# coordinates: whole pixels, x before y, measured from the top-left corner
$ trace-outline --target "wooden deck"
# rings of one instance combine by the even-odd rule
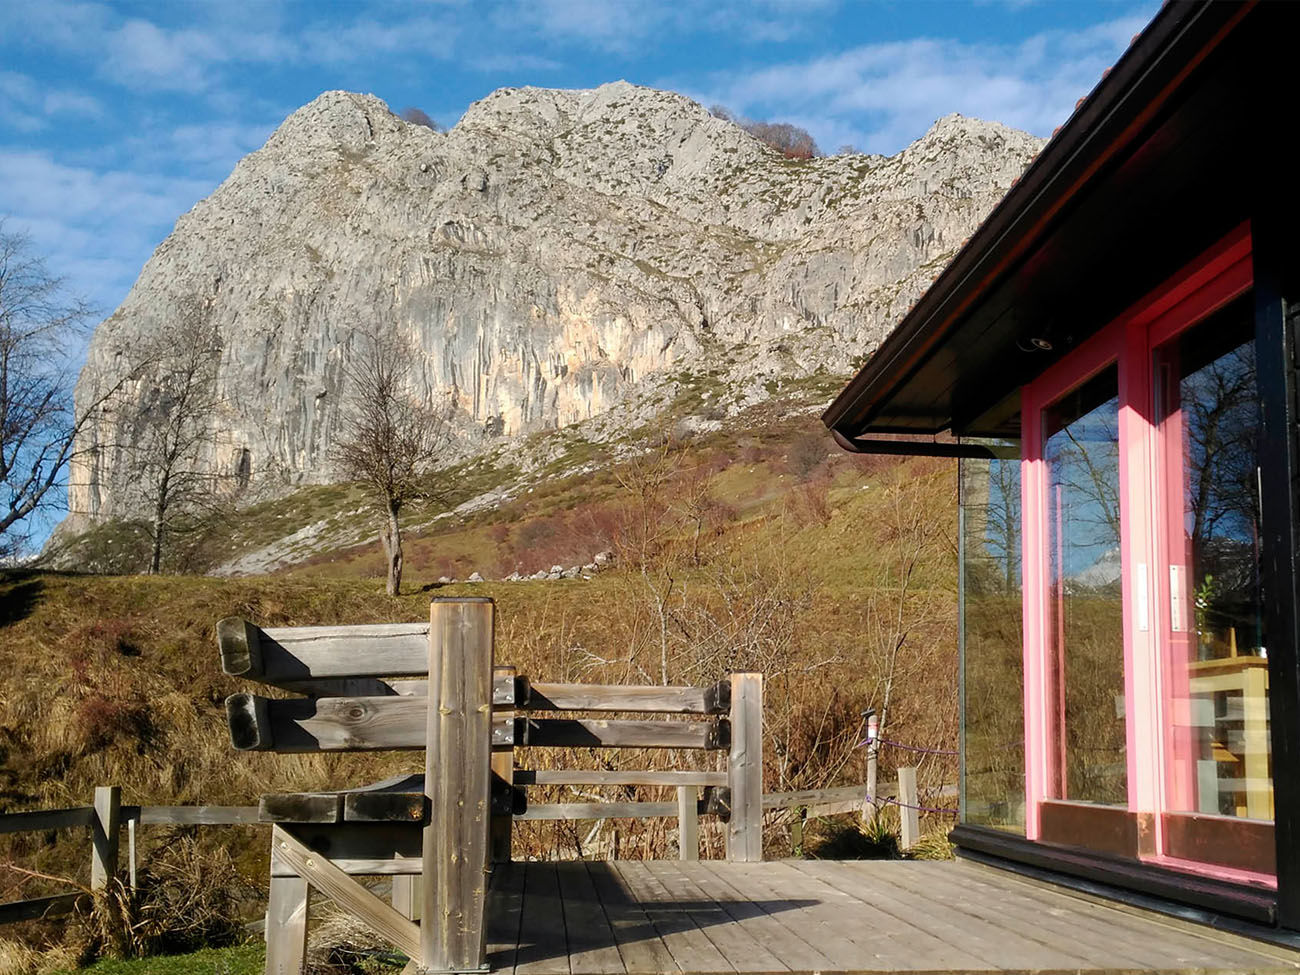
[[[1260,973],[1300,971],[1300,954],[1182,921],[1106,904],[974,863],[901,861],[655,862],[509,863],[494,874],[488,910],[489,960],[493,971],[525,975],[626,975],[801,972],[1062,973]]]

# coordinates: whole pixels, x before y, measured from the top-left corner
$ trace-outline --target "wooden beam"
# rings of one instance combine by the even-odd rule
[[[124,822],[137,822],[142,825],[225,825],[254,824],[260,821],[257,806],[202,806],[121,806],[121,817]]]
[[[900,847],[905,850],[910,849],[920,839],[919,820],[919,793],[917,785],[917,769],[913,767],[901,767],[897,769],[898,799],[901,826],[900,833]]]
[[[620,771],[555,769],[521,770],[514,771],[514,782],[521,785],[647,786],[726,786],[728,779],[726,773],[717,771],[665,770]]]
[[[414,750],[425,747],[428,698],[406,696],[271,699],[242,692],[226,698],[226,710],[232,744],[236,749],[285,753],[301,753],[327,751]],[[492,743],[509,744],[518,728],[507,716],[491,716]]]
[[[308,919],[310,900],[308,880],[298,876],[286,877],[272,875],[271,879],[265,925],[266,956],[264,975],[299,975],[303,972],[307,945]]]
[[[679,859],[685,861],[699,860],[699,844],[698,799],[696,786],[677,786],[677,795],[679,838]]]
[[[0,925],[25,921],[64,916],[75,911],[83,899],[89,900],[86,894],[78,891],[3,903],[0,903]]]
[[[489,858],[492,863],[509,863],[512,857],[513,809],[507,808],[499,811],[494,808],[490,823]],[[509,793],[513,791],[514,771],[514,748],[512,743],[508,745],[493,745],[491,758],[492,785],[494,792]],[[516,667],[501,666],[493,669],[493,705],[498,708],[514,704],[516,696]],[[494,717],[503,718],[513,725],[514,711],[498,711]]]
[[[727,859],[750,862],[762,860],[762,675],[757,673],[739,673],[731,675],[731,747],[728,767],[731,811],[727,834]]]
[[[422,826],[410,823],[395,823],[385,824],[340,822],[328,824],[295,824],[290,827],[294,836],[306,847],[329,857],[338,868],[349,874],[374,874],[378,875],[417,874],[421,873]],[[292,870],[273,857],[272,870],[274,875],[294,875]]]
[[[95,787],[93,807],[94,813],[91,825],[92,841],[91,890],[106,890],[109,883],[117,874],[120,833],[120,787],[116,786]]]
[[[676,801],[658,802],[613,802],[530,804],[527,810],[514,819],[521,820],[535,820],[562,821],[628,818],[669,818],[678,816],[678,806]]]
[[[357,917],[360,921],[414,960],[422,958],[419,928],[321,854],[314,852],[302,843],[285,827],[275,826],[273,830],[273,857],[278,857],[299,876]]]
[[[643,748],[718,749],[727,747],[728,735],[725,720],[699,721],[680,721],[517,718],[515,722],[515,744],[525,747],[620,747]]]
[[[681,686],[639,686],[522,682],[525,694],[517,704],[519,710],[532,711],[558,710],[563,711],[601,711],[692,714],[707,714],[726,713],[727,707],[722,695],[713,688],[700,688]]]
[[[424,831],[420,934],[422,967],[427,972],[461,972],[486,970],[485,922],[491,782],[494,621],[494,604],[490,598],[435,598],[431,603],[426,665],[429,676],[425,785],[432,816]]]
[[[38,810],[0,814],[0,834],[22,832],[84,827],[91,825],[95,810],[89,806],[62,809]]]
[[[237,616],[219,621],[216,633],[224,673],[234,676],[289,688],[307,681],[364,677],[422,676],[427,674],[428,624],[414,623],[269,628],[262,629]]]

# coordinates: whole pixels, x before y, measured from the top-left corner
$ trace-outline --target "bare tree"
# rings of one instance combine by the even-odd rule
[[[119,388],[125,376],[112,383],[80,412],[73,402],[73,360],[79,350],[89,309],[85,300],[66,294],[63,280],[51,274],[25,234],[6,230],[4,219],[0,218],[0,503],[0,557],[11,556],[27,542],[23,528],[29,516],[62,500],[65,472],[74,452],[78,434],[107,398]]]
[[[160,331],[147,355],[153,364],[151,385],[146,388],[138,407],[135,436],[128,449],[128,468],[148,511],[151,547],[149,574],[158,574],[170,539],[200,529],[224,500],[222,473],[215,457],[216,423],[222,407],[218,392],[217,373],[222,351],[220,336],[210,320],[210,305],[194,298],[179,305],[172,320]]]
[[[403,567],[400,516],[404,508],[432,497],[433,489],[428,472],[450,443],[450,403],[444,409],[426,402],[409,389],[407,378],[413,351],[409,342],[397,335],[374,326],[357,332],[355,354],[343,367],[346,388],[339,431],[331,448],[337,468],[345,477],[365,483],[381,520],[380,537],[386,558],[388,595],[399,594]]]

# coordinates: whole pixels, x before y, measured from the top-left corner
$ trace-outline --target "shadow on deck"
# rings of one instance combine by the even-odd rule
[[[488,914],[489,961],[493,971],[529,975],[776,973],[996,972],[1259,973],[1300,971],[1300,954],[1187,922],[1102,903],[970,862],[867,861],[691,862],[605,862],[516,863],[499,867],[493,877]]]

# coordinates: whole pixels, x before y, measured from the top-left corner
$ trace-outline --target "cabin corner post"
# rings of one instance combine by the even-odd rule
[[[1254,264],[1257,384],[1262,410],[1262,446],[1259,479],[1262,530],[1260,561],[1265,592],[1264,609],[1268,648],[1270,732],[1274,782],[1274,813],[1277,874],[1277,918],[1279,926],[1300,931],[1300,777],[1293,772],[1300,760],[1300,491],[1300,416],[1296,405],[1300,376],[1300,253],[1294,230],[1294,213],[1279,212],[1270,200],[1267,206],[1258,204],[1251,225]]]
[[[731,794],[731,813],[727,831],[727,860],[754,862],[762,860],[762,675],[757,673],[736,673],[731,675],[730,748],[728,767],[728,781]]]
[[[421,880],[420,971],[435,973],[486,971],[484,912],[486,899],[490,806],[494,604],[490,598],[436,598],[431,602],[429,642],[429,683],[425,790],[430,806],[430,819],[423,836],[423,870]]]

